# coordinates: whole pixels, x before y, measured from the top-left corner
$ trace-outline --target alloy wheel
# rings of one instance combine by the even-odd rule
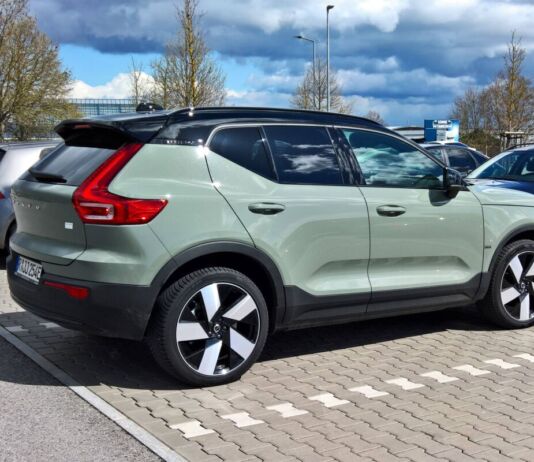
[[[191,297],[182,310],[177,324],[176,337],[179,352],[189,367],[200,374],[208,376],[226,374],[240,366],[253,352],[257,342],[260,329],[260,318],[258,308],[252,296],[242,288],[234,284],[226,283],[213,283],[202,288]]]
[[[522,252],[513,257],[506,268],[502,279],[500,292],[502,304],[508,315],[518,321],[530,321],[534,316],[532,304],[534,301],[534,252]]]

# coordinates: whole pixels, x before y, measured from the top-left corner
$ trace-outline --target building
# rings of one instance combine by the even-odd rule
[[[84,117],[91,117],[103,115],[107,115],[120,113],[135,112],[136,104],[134,99],[69,99],[68,101],[75,106]]]
[[[394,131],[416,142],[420,143],[425,141],[425,134],[424,127],[416,126],[398,126],[394,127],[387,127]]]

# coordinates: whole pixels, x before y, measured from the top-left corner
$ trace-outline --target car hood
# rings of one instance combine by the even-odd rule
[[[466,180],[469,189],[473,192],[483,205],[500,205],[529,206],[534,207],[534,183],[513,181],[509,180],[481,179],[476,179],[470,178]]]

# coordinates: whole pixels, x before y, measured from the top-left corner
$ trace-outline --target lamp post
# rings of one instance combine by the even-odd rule
[[[327,55],[327,67],[326,71],[327,79],[327,111],[330,112],[330,37],[329,20],[329,16],[330,10],[334,8],[334,5],[328,5],[326,8],[326,23],[327,35],[326,39]]]
[[[298,35],[293,37],[295,37],[295,38],[309,42],[311,42],[313,47],[313,60],[312,64],[313,78],[313,84],[314,88],[313,93],[317,92],[316,70],[316,40],[308,38],[302,35]],[[315,102],[314,100],[314,104],[315,106]]]

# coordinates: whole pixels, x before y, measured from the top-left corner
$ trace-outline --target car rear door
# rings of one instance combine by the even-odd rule
[[[344,164],[331,140],[327,127],[322,126],[282,125],[220,127],[211,137],[206,155],[209,167],[215,186],[228,201],[243,223],[257,247],[267,253],[279,267],[286,286],[287,302],[292,308],[289,322],[298,318],[301,322],[312,321],[325,312],[318,309],[327,305],[332,307],[331,318],[365,312],[369,297],[370,287],[367,271],[369,252],[369,230],[367,208],[362,194],[358,188],[345,183],[343,174]]]
[[[392,310],[405,308],[401,300],[405,298],[427,298],[453,294],[466,297],[473,294],[478,287],[482,268],[483,242],[483,221],[481,204],[470,191],[462,191],[454,198],[449,198],[443,188],[444,167],[410,143],[391,134],[361,129],[341,129],[363,174],[361,190],[369,208],[371,249],[370,253],[369,276],[373,294],[369,311]],[[386,302],[381,305],[374,304],[382,301]]]

